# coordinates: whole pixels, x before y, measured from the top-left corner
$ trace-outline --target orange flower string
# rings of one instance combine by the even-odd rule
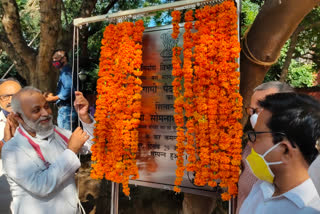
[[[184,153],[185,147],[184,143],[185,139],[184,130],[184,115],[183,113],[184,99],[182,95],[182,83],[181,83],[183,75],[183,71],[181,68],[181,62],[180,55],[182,49],[176,45],[173,49],[172,64],[173,67],[172,74],[175,78],[172,83],[174,96],[176,98],[174,103],[175,113],[174,117],[177,128],[177,145],[176,143],[177,158],[176,165],[177,163],[175,186],[173,191],[179,192],[182,190],[178,187],[181,183],[183,179],[182,178],[184,174],[185,167],[184,166]],[[173,20],[172,19],[173,29],[173,33],[171,34],[173,39],[177,39],[180,33],[179,28],[179,24],[181,17],[181,11],[174,11],[171,13]]]
[[[175,105],[175,110],[181,120],[176,120],[177,126],[184,127],[183,113],[185,112],[187,119],[187,144],[185,148],[188,156],[187,170],[195,173],[194,183],[199,186],[208,185],[214,188],[217,184],[217,180],[221,180],[218,185],[226,191],[221,194],[222,200],[228,200],[237,194],[237,185],[239,174],[239,167],[241,159],[241,145],[242,127],[238,120],[242,117],[242,98],[239,93],[239,78],[238,65],[235,59],[239,57],[240,47],[238,40],[236,8],[233,1],[228,0],[214,6],[207,6],[195,12],[196,21],[194,25],[197,32],[191,34],[193,15],[193,11],[188,11],[185,16],[184,52],[184,62],[182,71],[180,67],[181,62],[177,58],[177,47],[173,47],[173,74],[176,78],[173,83],[176,98]],[[178,152],[178,159],[184,156],[182,149],[183,143],[182,138],[177,142]],[[179,176],[183,176],[182,170],[184,166],[181,162],[177,161],[178,169],[181,169]],[[181,184],[182,178],[177,176],[176,185]],[[178,137],[184,134],[183,130],[177,130]],[[176,38],[178,37],[175,29],[176,25],[173,25]],[[177,24],[177,16],[172,20]],[[181,82],[183,82],[184,94],[182,87]],[[194,46],[194,53],[191,52]]]
[[[192,57],[192,50],[193,44],[191,31],[193,27],[193,10],[188,10],[185,15],[185,20],[186,22],[184,26],[185,32],[183,36],[184,40],[183,48],[184,48],[183,52],[184,58],[183,70],[184,86],[185,91],[184,92],[185,104],[184,102],[185,116],[188,118],[186,124],[187,131],[186,136],[187,140],[187,144],[185,148],[186,152],[188,155],[188,162],[186,166],[187,171],[195,171],[195,165],[196,159],[194,143],[195,142],[194,135],[195,130],[194,125],[194,119],[193,115],[194,111],[194,96],[192,86],[193,88],[193,80]]]
[[[96,125],[94,133],[95,137],[94,139],[95,143],[92,147],[92,159],[95,163],[92,164],[91,177],[97,179],[105,178],[114,182],[122,183],[124,193],[129,196],[130,192],[128,185],[130,179],[138,179],[138,169],[136,163],[136,154],[138,150],[138,133],[137,129],[140,122],[141,100],[141,81],[139,77],[143,73],[139,70],[142,62],[142,54],[141,47],[142,35],[144,30],[143,21],[138,21],[134,24],[129,22],[121,23],[115,26],[111,25],[106,27],[102,41],[99,74],[99,78],[97,82],[97,107],[95,115]]]

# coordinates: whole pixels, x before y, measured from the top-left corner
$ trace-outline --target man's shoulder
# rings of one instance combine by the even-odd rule
[[[72,69],[70,65],[68,64],[64,66],[61,70],[63,72],[67,72],[71,73],[72,71]]]
[[[17,136],[12,137],[9,141],[8,141],[5,143],[2,149],[2,152],[5,151],[9,150],[8,151],[15,149],[19,149],[20,146],[19,145],[17,140]]]

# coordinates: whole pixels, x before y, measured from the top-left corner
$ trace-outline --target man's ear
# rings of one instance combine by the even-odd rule
[[[20,124],[24,124],[24,122],[22,118],[20,113],[16,112],[18,113],[14,113],[14,117],[16,121]]]
[[[283,147],[282,154],[282,158],[281,158],[283,162],[284,163],[288,163],[288,161],[289,161],[295,156],[297,151],[297,147],[293,147],[291,143],[287,140],[283,140],[281,143],[282,149]]]

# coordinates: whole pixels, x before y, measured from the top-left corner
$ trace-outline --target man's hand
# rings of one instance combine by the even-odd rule
[[[80,91],[75,91],[75,96],[76,98],[74,102],[74,106],[81,120],[82,121],[88,124],[92,123],[92,121],[88,113],[89,106],[89,102],[88,102]]]
[[[85,142],[89,139],[89,135],[79,127],[78,126],[72,134],[69,140],[68,145],[68,149],[72,150],[75,154],[77,154]]]
[[[17,127],[18,127],[18,122],[15,120],[14,115],[15,114],[11,113],[7,116],[7,120],[4,130],[4,138],[3,138],[6,142],[10,140],[13,137]]]
[[[54,102],[58,100],[60,98],[58,96],[54,96],[52,93],[46,92],[42,95],[44,95],[47,102]]]

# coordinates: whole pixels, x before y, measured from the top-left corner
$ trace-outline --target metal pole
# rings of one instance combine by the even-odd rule
[[[114,182],[112,182],[111,199],[111,207],[110,214],[118,214],[118,210],[119,196],[119,184]]]

